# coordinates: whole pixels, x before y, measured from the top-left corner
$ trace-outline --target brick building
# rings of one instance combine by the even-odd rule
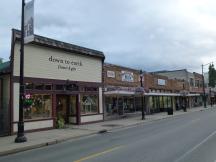
[[[140,99],[136,94],[135,92],[136,88],[140,86],[140,82],[139,79],[140,77],[139,70],[134,69],[117,65],[116,65],[105,63],[103,67],[104,85],[104,101],[105,117],[111,117],[120,115],[124,115],[126,113],[135,112],[141,109],[140,104]]]
[[[136,89],[141,86],[140,79],[140,71],[135,69],[130,68],[117,65],[109,64],[105,63],[103,67],[104,85],[104,109],[105,117],[113,116],[118,115],[122,115],[126,113],[136,112],[141,110],[141,96],[136,94]],[[145,72],[141,75],[143,75],[143,83],[145,92],[144,95],[145,106],[145,110],[147,114],[167,111],[168,108],[173,108],[174,110],[178,110],[182,107],[182,103],[186,104],[185,97],[182,93],[189,91],[189,86],[187,82],[183,79],[171,79],[167,76],[159,75],[155,73],[149,73]]]
[[[202,75],[198,73],[192,72],[194,73],[189,72],[185,69],[180,69],[182,70],[165,71],[153,72],[156,74],[163,75],[161,76],[166,76],[170,79],[180,79],[185,81],[186,82],[185,84],[184,91],[180,92],[182,95],[186,95],[187,96],[186,101],[186,103],[185,103],[188,108],[191,107],[201,106],[202,104],[202,92],[203,94],[202,87]]]

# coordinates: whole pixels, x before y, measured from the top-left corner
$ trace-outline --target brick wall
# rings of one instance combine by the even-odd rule
[[[106,64],[105,62],[103,69],[104,85],[107,86],[115,86],[132,87],[136,87],[140,86],[139,71],[134,69],[129,68],[116,65],[110,64]],[[122,71],[125,71],[133,74],[133,82],[123,81],[122,80]],[[113,77],[108,77],[108,71],[113,73],[116,75]]]
[[[161,90],[173,92],[177,92],[186,89],[184,90],[188,89],[188,85],[185,81],[181,80],[173,79],[168,79],[168,77],[155,74],[146,73],[144,77],[145,78],[145,82],[144,87],[148,90],[152,89],[153,90]],[[165,81],[165,85],[158,85],[158,79],[164,80]]]

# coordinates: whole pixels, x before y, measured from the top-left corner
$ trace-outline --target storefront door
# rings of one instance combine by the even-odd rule
[[[75,95],[57,95],[57,101],[56,99],[57,103],[56,104],[57,118],[62,118],[64,119],[66,124],[76,124],[77,122],[77,96]]]

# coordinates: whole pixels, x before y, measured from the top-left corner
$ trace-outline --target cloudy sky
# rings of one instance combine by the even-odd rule
[[[58,0],[35,0],[35,34],[41,35],[82,46],[103,51],[106,56],[106,62],[127,66],[140,69],[141,68],[147,71],[166,70],[185,68],[191,71],[201,72],[201,64],[216,61],[216,0]],[[8,60],[10,53],[11,29],[14,28],[20,29],[21,0],[8,0],[0,2],[0,57],[4,58],[4,61]]]

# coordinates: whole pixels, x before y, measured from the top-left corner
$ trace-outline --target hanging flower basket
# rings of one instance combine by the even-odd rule
[[[24,108],[30,108],[32,106],[33,102],[32,96],[30,94],[26,94],[24,99],[23,104]]]

